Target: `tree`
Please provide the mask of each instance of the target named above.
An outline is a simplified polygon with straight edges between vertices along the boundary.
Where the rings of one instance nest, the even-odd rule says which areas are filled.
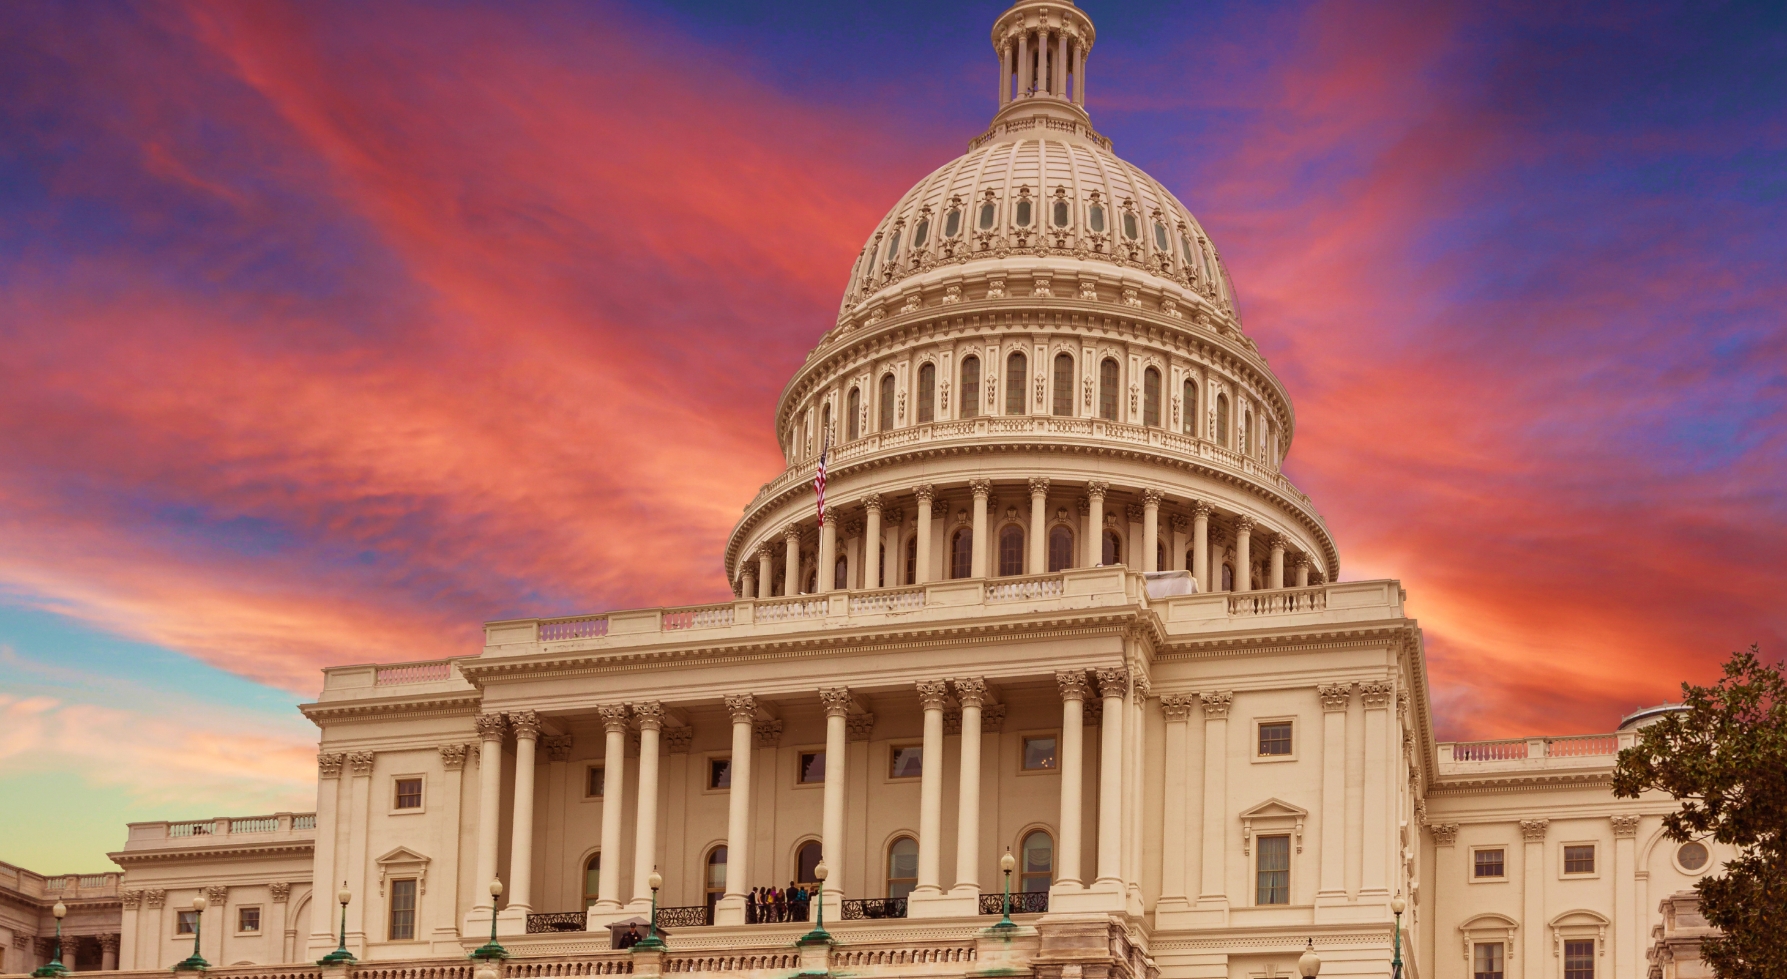
[[[1721,979],[1787,979],[1787,786],[1787,663],[1764,664],[1755,645],[1747,652],[1733,653],[1719,682],[1710,688],[1683,684],[1684,708],[1642,729],[1635,744],[1620,753],[1613,781],[1615,796],[1632,799],[1649,790],[1667,792],[1682,803],[1680,810],[1665,817],[1664,834],[1678,842],[1708,838],[1739,848],[1739,856],[1726,864],[1723,874],[1704,877],[1695,884],[1704,916],[1724,933],[1703,943],[1700,954]]]

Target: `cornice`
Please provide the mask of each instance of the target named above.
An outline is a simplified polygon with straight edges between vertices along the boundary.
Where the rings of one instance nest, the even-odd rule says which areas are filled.
[[[476,692],[458,693],[432,695],[419,699],[394,697],[359,699],[301,704],[298,708],[306,717],[319,725],[325,720],[334,721],[351,718],[399,715],[414,717],[458,716],[476,714],[482,699]]]
[[[0,888],[0,902],[39,913],[48,913],[51,907],[59,901],[68,907],[71,914],[87,910],[103,910],[122,905],[118,895],[81,898],[72,898],[59,894],[46,895],[42,898],[34,898],[29,895],[7,888]]]
[[[1429,786],[1426,794],[1432,798],[1468,794],[1491,794],[1535,790],[1593,788],[1612,788],[1612,771],[1608,770],[1563,772],[1550,771],[1512,772],[1460,777],[1456,775],[1442,776]]]
[[[199,858],[276,856],[286,854],[314,853],[314,840],[293,840],[269,843],[200,847],[186,846],[137,851],[119,851],[106,854],[112,861],[122,866]]]
[[[1167,637],[1160,641],[1156,659],[1165,662],[1245,656],[1262,649],[1278,651],[1319,651],[1380,645],[1388,642],[1399,647],[1419,631],[1412,619],[1398,618],[1320,629],[1299,629],[1283,627],[1271,632],[1232,633],[1183,638]]]

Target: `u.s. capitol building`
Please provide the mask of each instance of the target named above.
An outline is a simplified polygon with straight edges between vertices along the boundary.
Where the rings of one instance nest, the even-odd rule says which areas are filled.
[[[1063,0],[1020,0],[993,25],[998,108],[988,129],[900,198],[875,228],[851,270],[838,317],[788,383],[773,419],[788,466],[749,503],[724,548],[732,602],[487,623],[482,652],[437,662],[333,667],[306,713],[321,730],[316,813],[134,825],[121,852],[119,968],[163,973],[199,945],[215,971],[295,978],[344,941],[360,972],[382,979],[468,979],[467,952],[497,934],[506,975],[999,976],[1087,979],[1291,977],[1311,946],[1325,975],[1389,975],[1399,906],[1404,974],[1439,979],[1630,979],[1648,974],[1659,905],[1729,854],[1660,836],[1670,799],[1613,800],[1607,776],[1630,732],[1472,744],[1436,743],[1421,635],[1396,581],[1342,581],[1342,557],[1315,505],[1280,470],[1297,428],[1289,394],[1241,327],[1231,280],[1207,231],[1164,186],[1114,154],[1084,109],[1092,21]],[[795,943],[814,926],[814,903],[760,906],[753,888],[811,889],[821,863],[826,942]],[[615,949],[614,933],[651,913],[653,871],[666,951]],[[829,445],[824,521],[814,507],[814,467]],[[1003,916],[1008,851],[1014,927],[989,929]]]

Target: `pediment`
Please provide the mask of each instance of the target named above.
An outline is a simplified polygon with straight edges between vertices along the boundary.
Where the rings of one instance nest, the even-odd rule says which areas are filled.
[[[1243,850],[1245,855],[1251,855],[1252,843],[1256,830],[1290,829],[1294,835],[1296,852],[1301,853],[1303,849],[1302,838],[1308,811],[1277,798],[1270,798],[1239,813],[1243,831]]]
[[[386,878],[398,877],[402,878],[413,877],[417,880],[418,893],[425,893],[427,872],[430,861],[429,857],[403,846],[399,846],[373,861],[379,868],[379,894],[384,895]]]
[[[400,846],[376,859],[375,863],[381,866],[402,863],[416,864],[414,863],[426,864],[430,862],[430,858],[406,847]]]
[[[1308,817],[1308,811],[1277,798],[1271,798],[1244,811],[1239,815],[1244,819],[1254,819],[1281,818],[1302,819]]]

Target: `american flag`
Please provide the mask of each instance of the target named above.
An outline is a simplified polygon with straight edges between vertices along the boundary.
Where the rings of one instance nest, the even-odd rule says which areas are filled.
[[[829,446],[828,438],[822,445],[822,450],[818,462],[815,476],[813,482],[817,498],[818,524],[823,528],[824,521],[826,474],[826,465]]]

